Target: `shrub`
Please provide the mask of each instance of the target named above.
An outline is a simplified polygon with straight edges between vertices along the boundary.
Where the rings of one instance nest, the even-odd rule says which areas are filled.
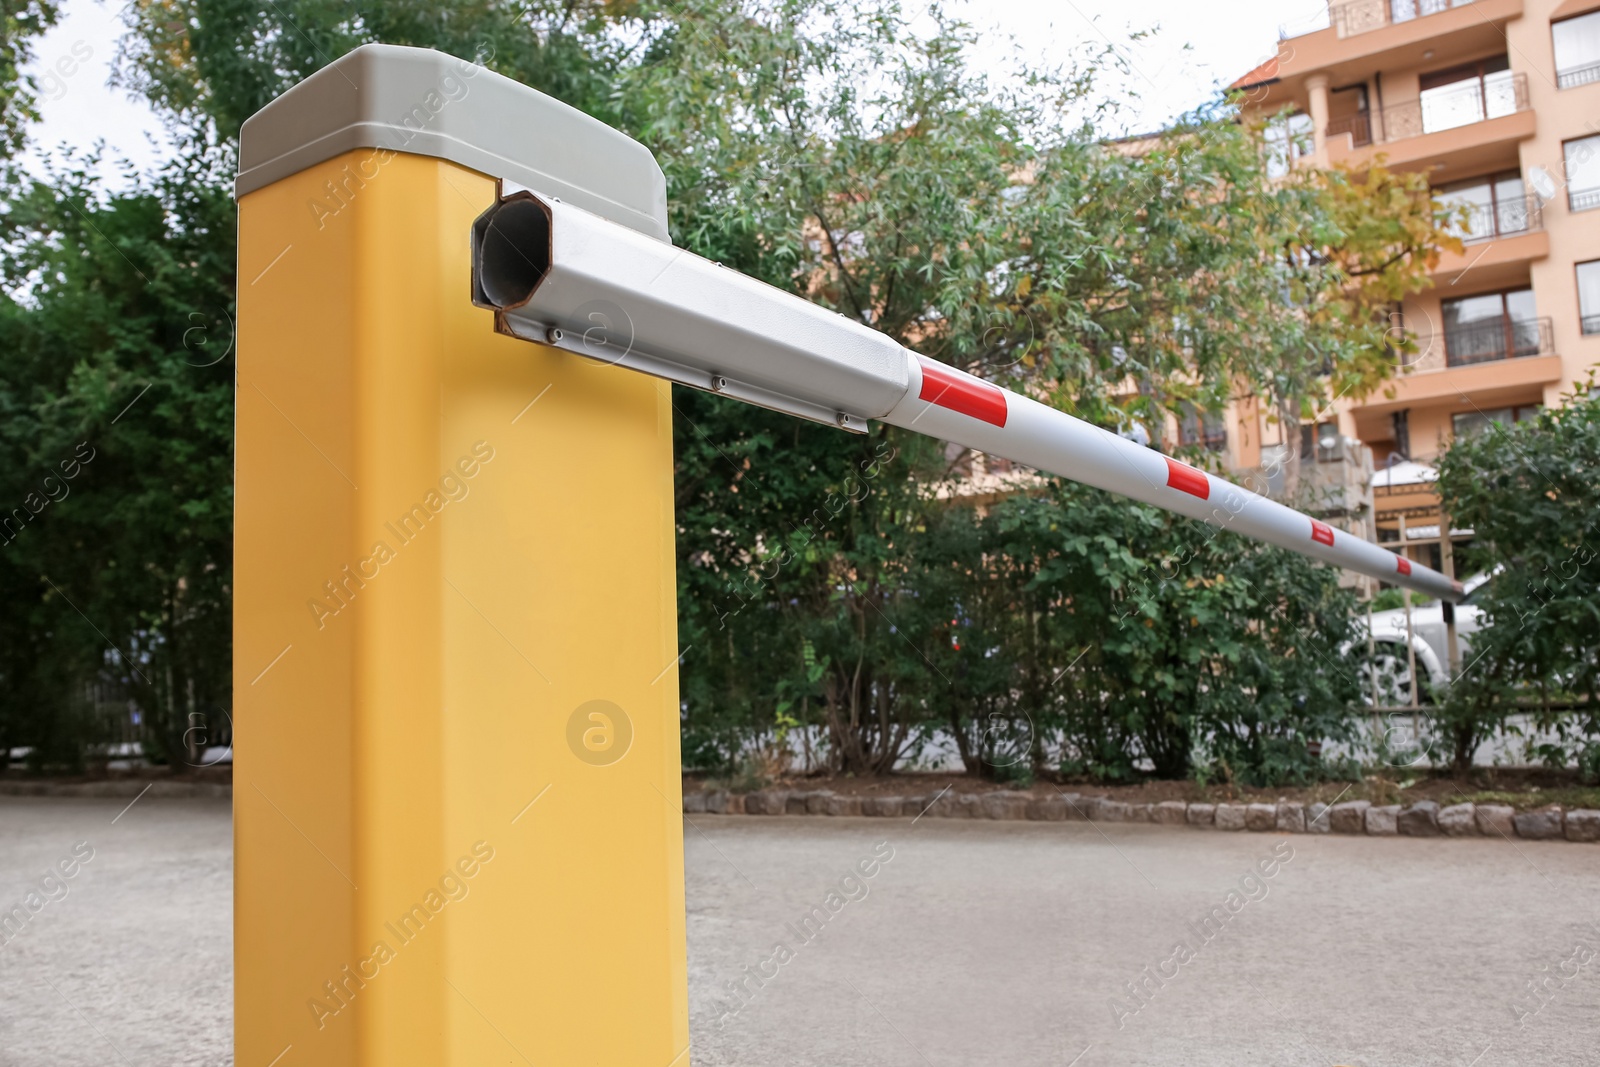
[[[1442,458],[1439,485],[1456,525],[1472,527],[1501,570],[1475,597],[1486,622],[1474,639],[1471,660],[1441,706],[1438,720],[1452,742],[1455,766],[1465,768],[1477,743],[1503,727],[1504,718],[1511,710],[1531,710],[1537,726],[1554,732],[1556,742],[1537,751],[1549,762],[1570,764],[1600,741],[1600,563],[1594,539],[1600,513],[1600,411],[1590,387],[1570,397],[1566,406],[1544,409],[1537,418],[1507,427],[1496,423],[1477,436],[1458,441]]]

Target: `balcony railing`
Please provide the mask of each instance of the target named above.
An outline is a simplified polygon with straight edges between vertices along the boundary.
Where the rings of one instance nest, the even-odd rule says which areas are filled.
[[[1563,89],[1578,87],[1600,81],[1600,63],[1557,72],[1557,78],[1558,88]]]
[[[1581,318],[1581,328],[1584,335],[1600,334],[1600,315],[1588,315]]]
[[[1330,19],[1339,39],[1379,29],[1387,26],[1442,12],[1451,8],[1465,6],[1474,0],[1346,0],[1329,4]]]
[[[1577,212],[1600,208],[1600,188],[1580,190],[1569,190],[1569,210]]]
[[[1531,196],[1471,207],[1464,218],[1458,215],[1450,224],[1450,232],[1468,244],[1541,230],[1543,226],[1541,202],[1535,197]]]
[[[1371,114],[1367,112],[1359,112],[1353,115],[1331,121],[1327,127],[1326,134],[1329,138],[1349,133],[1351,135],[1353,147],[1363,147],[1372,144],[1372,129]]]
[[[1330,122],[1326,130],[1327,137],[1350,133],[1354,147],[1359,147],[1376,142],[1385,143],[1461,127],[1528,110],[1530,105],[1526,75],[1518,73],[1508,78],[1474,83],[1465,87],[1390,106],[1377,113],[1379,120],[1375,125],[1372,112],[1363,112]]]
[[[1447,367],[1460,367],[1501,360],[1549,353],[1553,349],[1551,319],[1545,318],[1520,320],[1502,318],[1478,324],[1446,330],[1445,337]]]
[[[1382,111],[1382,135],[1386,142],[1453,129],[1528,110],[1530,103],[1526,74],[1514,74],[1510,78],[1487,80],[1392,106]]]

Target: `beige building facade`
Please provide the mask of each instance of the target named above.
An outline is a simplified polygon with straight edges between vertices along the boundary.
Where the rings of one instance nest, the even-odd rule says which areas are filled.
[[[1491,422],[1514,423],[1580,387],[1600,359],[1600,0],[1334,0],[1327,28],[1281,41],[1277,56],[1237,82],[1255,110],[1292,114],[1278,134],[1280,149],[1292,164],[1361,168],[1381,156],[1391,168],[1425,173],[1436,197],[1466,214],[1458,229],[1465,252],[1445,252],[1428,289],[1402,303],[1395,321],[1415,336],[1419,349],[1389,387],[1358,402],[1339,402],[1334,413],[1340,438],[1368,447],[1379,471],[1406,459],[1428,464],[1458,435],[1479,431]]]

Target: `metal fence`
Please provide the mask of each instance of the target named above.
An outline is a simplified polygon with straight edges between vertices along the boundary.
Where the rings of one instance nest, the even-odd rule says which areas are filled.
[[[1470,209],[1464,217],[1452,221],[1451,232],[1467,243],[1471,243],[1539,230],[1543,227],[1541,201],[1531,196],[1500,201],[1496,203],[1476,206]]]
[[[1553,331],[1551,318],[1541,318],[1520,320],[1507,317],[1475,325],[1445,330],[1447,366],[1454,367],[1548,353],[1553,349]]]
[[[1478,82],[1466,87],[1394,105],[1383,109],[1380,140],[1389,142],[1457,128],[1528,110],[1531,106],[1526,75],[1518,73],[1507,79]]]
[[[1526,75],[1518,73],[1503,79],[1479,81],[1459,89],[1393,105],[1376,112],[1362,112],[1331,121],[1324,132],[1327,137],[1350,134],[1354,146],[1359,147],[1374,143],[1385,143],[1461,127],[1528,110],[1531,106]]]
[[[1326,136],[1330,138],[1345,134],[1351,134],[1353,147],[1363,147],[1372,144],[1372,127],[1371,114],[1367,111],[1358,113],[1331,121],[1326,130]]]

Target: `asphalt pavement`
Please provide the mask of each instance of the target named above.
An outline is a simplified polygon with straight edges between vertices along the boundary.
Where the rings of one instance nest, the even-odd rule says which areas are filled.
[[[700,1067],[948,1067],[1170,1064],[1443,1067],[1600,1064],[1600,847],[1559,843],[1231,834],[1158,826],[695,816],[685,825],[693,1058]],[[230,828],[227,802],[43,798],[0,798],[0,904],[7,908],[36,891],[45,902],[20,930],[0,934],[0,1064],[7,1066],[230,1064]]]

